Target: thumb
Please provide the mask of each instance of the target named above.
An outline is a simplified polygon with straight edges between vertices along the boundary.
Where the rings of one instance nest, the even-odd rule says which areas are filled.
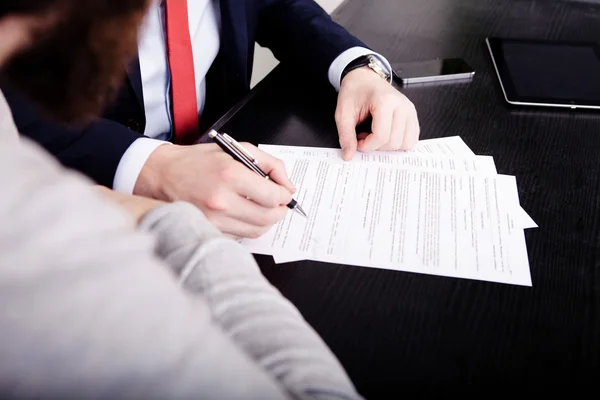
[[[343,155],[343,159],[347,161],[353,157],[357,149],[357,143],[356,128],[357,122],[352,109],[339,105],[336,114],[336,123],[338,131],[340,147],[341,147]]]
[[[289,194],[294,194],[297,190],[294,184],[290,180],[287,174],[284,164],[280,160],[276,160],[270,163],[270,171],[268,174],[271,180],[284,187],[291,193]]]

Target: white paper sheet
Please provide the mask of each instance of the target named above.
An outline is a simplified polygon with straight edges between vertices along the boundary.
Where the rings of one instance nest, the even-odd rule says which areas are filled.
[[[451,137],[421,140],[413,149],[406,151],[402,150],[394,151],[374,152],[382,155],[386,154],[390,155],[395,154],[413,154],[466,158],[476,156],[473,152],[458,135]],[[298,155],[300,150],[306,155],[325,155],[328,157],[342,158],[342,154],[341,149],[324,148],[316,147],[284,146],[260,144],[258,147],[275,156],[289,154]]]
[[[386,152],[358,153],[351,162],[343,162],[341,155],[341,150],[329,148],[265,145],[264,145],[259,145],[260,149],[291,164],[292,159],[300,158],[308,160],[327,160],[338,163],[371,164],[385,164],[416,168],[434,171],[447,171],[464,173],[498,174],[492,156],[476,156],[467,154],[461,158],[444,155],[433,156],[429,153],[395,152]]]
[[[448,172],[448,161],[441,157],[435,161],[424,162],[422,155],[406,153],[399,158],[407,161],[389,160],[386,155],[374,154],[345,163],[332,149],[286,148],[274,154],[283,160],[291,179],[299,189],[296,198],[309,215],[308,220],[292,213],[260,239],[242,241],[254,254],[272,254],[277,262],[303,259],[474,279],[531,286],[522,221],[515,178],[491,173],[487,158],[475,157],[469,162],[454,162],[455,169]],[[436,145],[430,149],[459,147],[462,142],[454,139],[452,146]],[[260,146],[273,155],[273,146]]]
[[[377,163],[392,164],[432,171],[446,171],[462,173],[475,173],[489,175],[498,174],[492,156],[475,156],[460,137],[450,137],[448,138],[422,140],[416,148],[423,151],[396,152],[392,151],[366,153],[358,153],[352,162],[357,163]],[[299,157],[303,158],[341,161],[341,149],[291,146],[265,145],[259,145],[260,149],[274,156],[283,160]],[[518,224],[524,229],[537,228],[537,225],[526,212],[517,204],[513,215]],[[455,156],[447,156],[452,151]]]
[[[475,155],[472,151],[459,136],[453,136],[451,137],[440,138],[421,140],[416,147],[406,152],[413,153],[418,153],[434,155],[461,156],[471,156]]]

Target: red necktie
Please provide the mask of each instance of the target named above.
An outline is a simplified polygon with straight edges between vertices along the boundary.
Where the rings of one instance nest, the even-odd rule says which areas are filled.
[[[193,55],[190,34],[188,19],[187,0],[166,0],[166,22],[167,52],[171,78],[172,106],[173,121],[175,136],[175,142],[179,144],[191,144],[200,137],[199,127]]]

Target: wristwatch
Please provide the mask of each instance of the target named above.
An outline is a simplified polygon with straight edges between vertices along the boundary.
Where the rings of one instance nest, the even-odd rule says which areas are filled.
[[[391,76],[386,72],[386,68],[372,55],[366,55],[358,58],[349,63],[343,71],[341,77],[342,81],[346,75],[353,70],[363,67],[368,67],[376,73],[383,79],[391,83]]]

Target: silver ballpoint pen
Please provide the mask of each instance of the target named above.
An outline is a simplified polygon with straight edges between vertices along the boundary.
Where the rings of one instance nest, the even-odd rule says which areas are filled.
[[[256,173],[267,179],[270,179],[268,175],[258,166],[258,162],[247,149],[226,133],[220,133],[212,129],[209,133],[209,137],[215,141],[219,147],[236,160],[240,162]],[[296,200],[292,199],[292,201],[286,206],[290,209],[296,212],[307,219],[307,215],[300,205]]]

